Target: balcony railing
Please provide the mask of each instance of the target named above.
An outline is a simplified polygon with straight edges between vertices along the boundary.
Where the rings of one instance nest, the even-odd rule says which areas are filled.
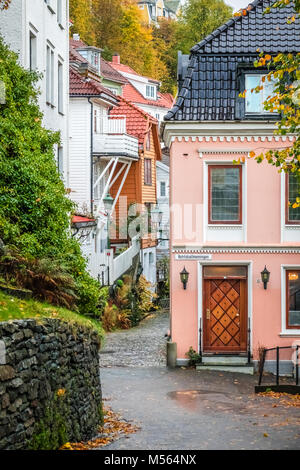
[[[126,116],[117,115],[113,116],[99,116],[96,122],[96,129],[97,129],[96,133],[103,134],[126,134]]]
[[[126,134],[126,116],[102,116],[97,118],[96,127],[96,131],[93,136],[93,151],[95,155],[122,156],[138,159],[138,138]]]

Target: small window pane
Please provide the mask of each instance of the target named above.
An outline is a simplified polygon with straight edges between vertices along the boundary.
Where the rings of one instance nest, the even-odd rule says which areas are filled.
[[[240,167],[216,168],[215,167],[211,169],[210,180],[211,192],[210,196],[211,198],[211,222],[228,222],[238,222],[240,219]]]
[[[288,196],[289,200],[288,201],[290,204],[288,208],[288,220],[292,222],[293,221],[299,221],[300,223],[300,207],[296,208],[291,207],[295,202],[297,197],[300,197],[300,179],[298,175],[294,174],[289,174],[288,177]]]
[[[246,112],[261,112],[262,110],[261,101],[262,101],[261,97],[261,93],[256,93],[255,91],[251,92],[251,90],[260,85],[261,81],[261,75],[247,75],[246,78]]]
[[[245,266],[204,266],[204,277],[207,278],[205,277],[214,278],[212,277],[218,278],[231,277],[246,278],[247,276],[247,267]]]
[[[161,197],[165,197],[166,195],[166,184],[165,182],[161,182],[160,185],[160,195]]]
[[[288,291],[288,326],[293,327],[300,327],[300,271],[288,271],[287,275]]]

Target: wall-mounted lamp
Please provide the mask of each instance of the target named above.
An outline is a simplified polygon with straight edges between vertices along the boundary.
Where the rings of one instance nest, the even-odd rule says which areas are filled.
[[[185,267],[184,268],[180,273],[180,278],[184,288],[185,290],[188,282],[189,276],[189,271],[188,273]]]
[[[267,289],[267,284],[269,281],[270,277],[270,273],[266,267],[266,265],[264,269],[261,273],[261,279],[264,285],[264,289]]]

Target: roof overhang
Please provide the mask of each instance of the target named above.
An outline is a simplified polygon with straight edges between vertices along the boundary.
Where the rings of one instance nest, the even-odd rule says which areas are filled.
[[[87,93],[85,95],[84,93],[80,94],[74,94],[70,93],[70,98],[79,98],[94,99],[98,99],[102,101],[111,106],[111,105],[115,106],[118,104],[118,100],[116,97],[114,100],[113,96],[111,96],[105,93],[100,93],[96,95]]]

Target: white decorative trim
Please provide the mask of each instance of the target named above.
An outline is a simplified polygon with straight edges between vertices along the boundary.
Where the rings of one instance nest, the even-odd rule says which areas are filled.
[[[223,224],[223,225],[208,224],[207,228],[208,227],[211,231],[211,229],[218,230],[239,230],[239,231],[243,230],[243,225],[227,225]]]
[[[252,149],[233,149],[223,148],[220,148],[216,149],[199,149],[197,150],[199,154],[211,154],[215,155],[224,154],[228,155],[229,154],[240,154],[249,156],[249,151],[250,153]]]
[[[286,225],[283,227],[287,230],[298,230],[299,232],[300,228],[300,223],[299,225],[297,224],[293,225]]]
[[[251,253],[256,254],[254,253],[271,254],[275,253],[294,254],[300,254],[300,247],[285,247],[287,248],[279,247],[244,247],[176,247],[176,246],[172,248],[172,253]]]
[[[271,142],[274,140],[277,142],[284,141],[294,142],[294,135],[282,136],[273,136],[277,123],[268,121],[241,121],[237,122],[231,121],[172,121],[168,121],[164,123],[164,129],[163,136],[166,146],[170,146],[171,142],[174,142],[176,137],[180,142],[183,136],[188,139],[196,136],[200,143],[204,138],[208,143],[211,138],[217,136],[220,141],[232,141],[237,142],[238,137],[241,142],[248,141],[254,141],[258,142],[259,140]]]
[[[300,330],[296,330],[295,329],[296,333],[281,332],[279,335],[281,337],[293,337],[298,338],[300,337]],[[298,331],[299,331],[298,334],[297,331]]]

